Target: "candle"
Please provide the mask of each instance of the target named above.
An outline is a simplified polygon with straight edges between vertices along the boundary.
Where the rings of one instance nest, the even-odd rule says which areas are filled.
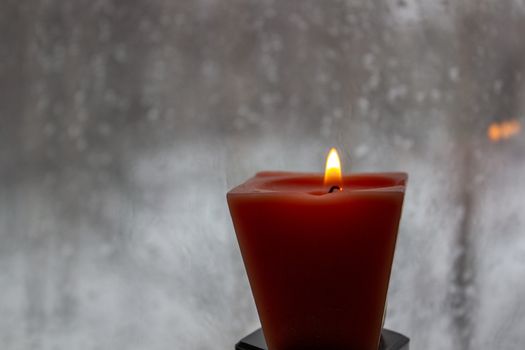
[[[327,161],[325,174],[281,172],[262,172],[227,193],[227,199],[241,252],[269,350],[341,349],[378,350],[386,298],[407,176],[405,173],[384,173],[341,175],[339,158],[331,151]]]

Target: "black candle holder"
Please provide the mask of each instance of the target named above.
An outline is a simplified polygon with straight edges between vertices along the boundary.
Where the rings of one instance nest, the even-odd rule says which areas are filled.
[[[409,338],[401,334],[387,329],[383,329],[381,335],[379,350],[409,350]],[[240,340],[235,346],[235,350],[268,350],[263,334],[260,328],[249,335]]]

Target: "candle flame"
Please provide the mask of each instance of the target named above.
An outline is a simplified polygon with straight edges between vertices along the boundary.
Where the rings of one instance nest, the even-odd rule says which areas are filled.
[[[492,123],[487,130],[487,135],[490,140],[494,142],[497,142],[501,140],[508,139],[518,134],[521,130],[521,123],[517,120],[507,120],[509,121],[504,121],[500,123]]]
[[[324,186],[335,186],[339,187],[340,192],[342,189],[342,183],[341,164],[339,156],[337,151],[335,148],[331,148],[327,158],[326,163],[324,179]]]

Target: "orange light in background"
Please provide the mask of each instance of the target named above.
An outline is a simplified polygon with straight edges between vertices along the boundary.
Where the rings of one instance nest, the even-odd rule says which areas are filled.
[[[327,158],[326,163],[324,179],[324,186],[335,186],[339,187],[340,192],[342,189],[342,181],[341,164],[339,156],[337,151],[335,148],[331,148]]]
[[[487,135],[490,140],[494,142],[497,142],[501,140],[508,139],[520,133],[521,129],[521,125],[519,121],[514,119],[515,120],[510,120],[499,123],[492,123],[487,130]]]

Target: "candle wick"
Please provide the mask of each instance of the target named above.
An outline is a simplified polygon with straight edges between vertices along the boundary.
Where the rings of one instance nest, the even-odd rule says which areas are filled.
[[[328,193],[332,193],[336,190],[339,191],[342,189],[339,186],[335,185],[333,186],[329,189]]]

